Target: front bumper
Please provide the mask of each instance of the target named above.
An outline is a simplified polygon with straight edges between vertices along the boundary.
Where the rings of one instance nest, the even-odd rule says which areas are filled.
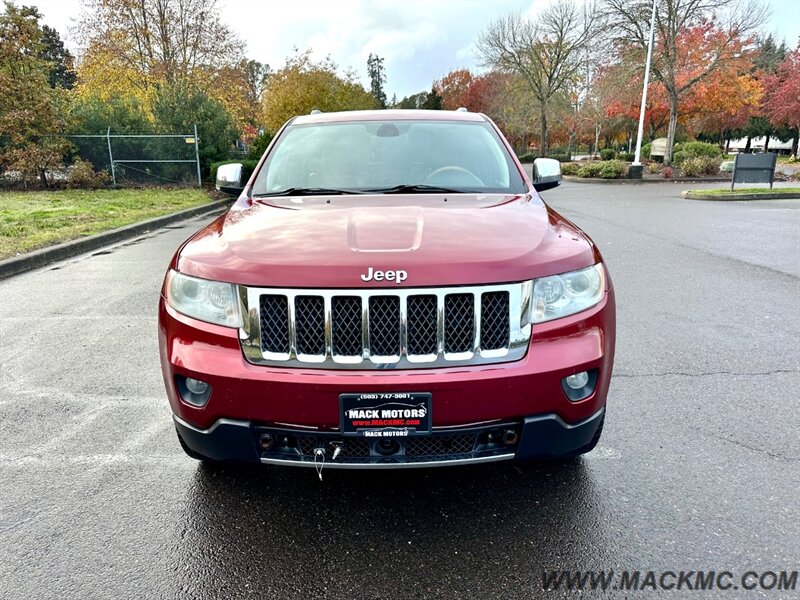
[[[526,355],[521,360],[497,364],[409,370],[329,370],[259,366],[248,363],[243,357],[237,330],[204,323],[177,313],[161,301],[159,311],[159,340],[162,371],[172,411],[183,422],[199,430],[208,430],[219,422],[242,421],[261,426],[296,428],[322,433],[339,431],[339,395],[344,393],[407,392],[428,392],[432,394],[432,428],[474,427],[509,422],[520,422],[529,417],[552,415],[566,424],[574,425],[589,419],[604,407],[612,371],[615,339],[615,310],[613,287],[597,306],[576,315],[534,326]],[[572,403],[566,396],[560,384],[567,376],[583,370],[597,370],[595,390],[585,399]],[[206,405],[198,408],[183,401],[176,387],[176,376],[200,379],[210,384],[212,392]]]
[[[396,440],[397,447],[391,455],[386,455],[377,447],[378,441],[364,438],[346,438],[334,432],[310,432],[302,430],[259,426],[247,421],[221,419],[206,430],[194,427],[176,416],[174,420],[177,432],[187,446],[197,453],[212,460],[308,467],[340,468],[359,469],[416,468],[473,464],[514,459],[523,460],[550,458],[569,455],[590,443],[603,419],[604,408],[587,419],[570,426],[554,414],[531,416],[519,421],[477,427],[436,429],[430,435]],[[332,457],[338,445],[338,457]],[[267,448],[263,442],[266,438],[270,442]]]

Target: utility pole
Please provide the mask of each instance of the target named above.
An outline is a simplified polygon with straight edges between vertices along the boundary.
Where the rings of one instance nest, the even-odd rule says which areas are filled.
[[[657,0],[653,0],[647,56],[645,69],[644,80],[640,112],[636,148],[634,161],[629,171],[631,179],[642,179],[643,168],[640,159],[647,94],[654,37],[654,28],[656,12],[656,4]]]

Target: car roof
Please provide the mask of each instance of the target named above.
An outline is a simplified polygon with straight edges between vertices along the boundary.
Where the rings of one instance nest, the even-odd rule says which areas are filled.
[[[295,117],[290,123],[295,124],[304,124],[340,122],[402,120],[423,120],[470,121],[474,122],[487,120],[483,114],[463,111],[429,110],[388,109],[390,110],[381,110],[346,111],[338,112],[319,112]]]

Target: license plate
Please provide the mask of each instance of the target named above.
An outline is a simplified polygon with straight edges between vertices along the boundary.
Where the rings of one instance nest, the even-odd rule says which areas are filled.
[[[431,428],[431,393],[388,392],[388,393],[340,394],[340,404],[341,430],[343,435],[371,437],[401,437],[430,434]]]

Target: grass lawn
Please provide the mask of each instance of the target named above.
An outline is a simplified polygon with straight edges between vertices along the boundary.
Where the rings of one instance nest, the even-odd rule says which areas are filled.
[[[704,189],[692,190],[689,192],[694,193],[708,195],[738,195],[755,194],[778,193],[800,193],[800,187],[781,187],[772,189],[766,188],[736,188],[732,193],[729,188],[727,189],[714,189],[710,190]]]
[[[116,190],[76,190],[13,192],[0,192],[0,260],[46,246],[104,231],[211,202],[210,196],[202,189],[120,189]]]

